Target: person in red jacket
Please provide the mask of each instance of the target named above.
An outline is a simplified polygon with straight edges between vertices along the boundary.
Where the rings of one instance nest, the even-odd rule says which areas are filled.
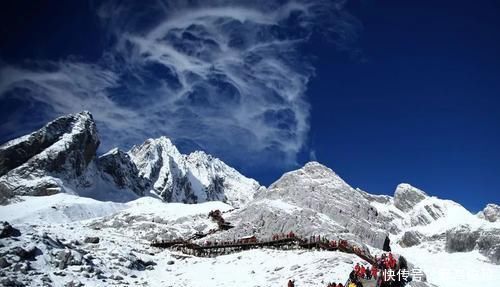
[[[366,273],[366,270],[364,265],[362,266],[361,267],[359,277],[362,278],[364,278]]]
[[[357,263],[354,268],[354,270],[357,276],[358,275],[359,275],[360,270],[360,266],[359,263]]]
[[[334,240],[332,240],[330,244],[332,246],[330,247],[336,248],[337,246],[337,242]]]
[[[388,264],[390,269],[394,269],[396,265],[396,261],[392,254],[393,253],[389,253],[389,257],[388,260],[389,264]]]
[[[377,267],[374,265],[373,264],[371,271],[372,276],[375,280],[377,279],[378,271]]]

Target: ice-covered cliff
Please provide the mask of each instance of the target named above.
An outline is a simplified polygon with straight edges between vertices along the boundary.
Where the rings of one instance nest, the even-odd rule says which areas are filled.
[[[139,174],[151,182],[153,191],[166,201],[173,202],[195,203],[209,201],[222,201],[227,202],[236,207],[242,206],[251,200],[261,187],[257,181],[244,176],[218,159],[201,151],[197,151],[187,155],[181,154],[169,138],[163,137],[155,139],[149,139],[139,146],[134,146],[128,153],[139,170]]]

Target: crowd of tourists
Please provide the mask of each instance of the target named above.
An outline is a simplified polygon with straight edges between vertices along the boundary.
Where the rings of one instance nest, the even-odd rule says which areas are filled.
[[[274,241],[285,239],[296,238],[296,234],[295,236],[294,232],[291,231],[287,233],[273,234],[271,238]]]
[[[396,287],[405,286],[410,279],[411,278],[403,278],[400,276],[395,276],[400,270],[407,270],[407,265],[406,260],[401,256],[398,261],[390,251],[389,253],[384,253],[379,257],[375,256],[373,265],[369,266],[358,263],[355,264],[350,274],[347,287],[363,287],[361,280],[375,280],[378,287]]]

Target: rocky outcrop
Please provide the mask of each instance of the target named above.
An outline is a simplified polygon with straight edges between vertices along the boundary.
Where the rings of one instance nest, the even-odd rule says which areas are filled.
[[[36,132],[8,142],[0,147],[0,190],[11,195],[47,195],[64,189],[63,181],[74,181],[83,176],[87,167],[95,157],[96,151],[99,145],[96,127],[91,114],[87,112],[80,113],[61,117],[51,122]]]
[[[500,264],[500,229],[494,229],[484,230],[482,229],[472,230],[467,224],[453,229],[446,232],[446,250],[449,252],[467,252],[476,249],[491,260],[494,264]]]
[[[128,189],[139,195],[144,195],[145,191],[149,189],[150,183],[148,180],[140,176],[137,168],[130,158],[128,154],[116,148],[99,157],[98,162],[99,168],[103,171],[106,176],[107,174],[119,189]]]
[[[403,235],[399,243],[402,247],[410,247],[418,245],[421,243],[424,236],[419,232],[417,231],[406,231]]]
[[[491,222],[495,222],[498,220],[500,220],[500,206],[495,204],[489,204],[479,213],[479,217],[489,221]]]
[[[450,212],[456,211],[465,214],[471,214],[460,205],[450,200],[444,200],[429,196],[423,191],[408,184],[403,184],[397,185],[393,200],[393,206],[402,211],[405,217],[408,217],[405,223],[411,226],[421,226],[430,224],[440,219],[448,216]]]
[[[494,264],[500,264],[500,229],[494,229],[490,230],[480,230],[480,235],[477,241],[477,245],[480,252],[491,260]]]
[[[86,243],[96,244],[100,242],[100,238],[98,237],[86,237],[84,240],[85,244]]]
[[[427,194],[421,190],[412,186],[408,184],[403,183],[398,185],[395,192],[394,197],[394,205],[398,208],[403,211],[407,211],[411,210],[414,206],[426,198]]]
[[[19,230],[13,227],[7,222],[0,222],[0,238],[15,237],[21,235]]]
[[[479,231],[472,231],[469,226],[462,226],[455,228],[446,232],[446,250],[449,252],[466,252],[471,251],[475,248],[480,235]]]

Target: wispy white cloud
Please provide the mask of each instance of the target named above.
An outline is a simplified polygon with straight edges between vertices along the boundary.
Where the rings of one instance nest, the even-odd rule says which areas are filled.
[[[98,13],[112,40],[112,44],[98,63],[84,63],[72,60],[44,63],[52,69],[30,69],[8,66],[0,70],[0,101],[14,89],[23,89],[23,96],[50,107],[50,114],[68,113],[86,109],[93,113],[101,130],[105,148],[117,145],[127,146],[134,142],[139,143],[147,137],[166,135],[182,143],[188,142],[241,166],[265,162],[278,165],[295,163],[297,153],[303,148],[309,129],[310,108],[306,96],[307,83],[314,73],[313,67],[298,51],[299,45],[307,41],[312,33],[318,32],[335,40],[342,49],[354,36],[356,21],[343,11],[343,1],[312,1],[202,1],[160,1],[151,6],[111,1],[100,7]]]

